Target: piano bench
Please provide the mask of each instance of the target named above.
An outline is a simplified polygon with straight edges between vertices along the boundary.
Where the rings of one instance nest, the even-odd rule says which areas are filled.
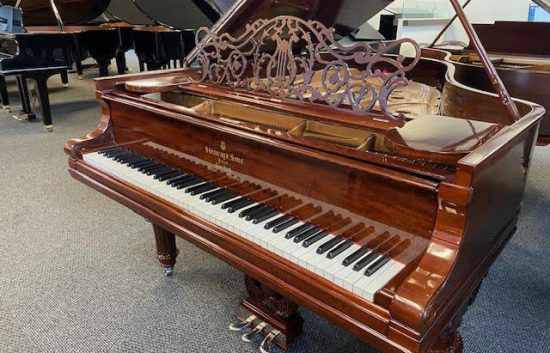
[[[22,109],[18,116],[19,119],[32,120],[36,117],[32,109],[30,102],[30,98],[27,83],[27,79],[35,80],[42,111],[43,124],[48,132],[53,131],[53,128],[47,81],[52,75],[60,74],[65,87],[68,83],[67,74],[69,66],[56,66],[54,67],[49,67],[26,69],[0,70],[0,95],[3,105],[6,110],[10,111],[9,96],[7,91],[7,87],[5,79],[6,76],[15,76],[17,80],[18,88],[21,101]]]

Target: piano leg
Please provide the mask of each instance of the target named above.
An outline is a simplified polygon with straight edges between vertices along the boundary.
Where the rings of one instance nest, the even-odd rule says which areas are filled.
[[[36,116],[32,109],[30,102],[29,90],[28,89],[26,77],[18,76],[16,78],[18,86],[19,93],[22,107],[22,111],[20,112],[18,116],[13,116],[18,120],[32,120],[36,119]]]
[[[95,58],[98,64],[99,68],[99,76],[101,77],[105,77],[109,76],[109,65],[111,60],[110,59],[100,58]]]
[[[36,81],[37,88],[40,104],[42,109],[43,123],[45,127],[48,132],[53,132],[53,127],[49,97],[47,83],[48,78],[54,73],[46,72],[41,74],[35,74],[32,78]]]
[[[155,224],[153,224],[153,228],[155,236],[157,251],[157,258],[163,267],[165,272],[166,277],[172,274],[173,267],[176,262],[176,258],[179,252],[176,247],[175,236],[174,234]]]
[[[62,83],[65,88],[69,86],[69,83],[67,70],[63,70],[65,71],[61,71],[60,75]]]
[[[122,50],[118,50],[115,57],[116,61],[117,69],[118,74],[123,74],[125,73],[127,68],[126,65],[126,61],[125,52]]]
[[[303,332],[303,319],[298,311],[298,305],[292,301],[254,279],[245,275],[245,284],[249,297],[241,303],[241,307],[256,317],[260,324],[252,327],[258,328],[262,323],[267,323],[266,330],[262,326],[261,334],[267,336],[271,333],[271,342],[283,349],[287,349],[300,337]]]
[[[10,112],[10,106],[9,97],[7,89],[7,86],[4,75],[0,75],[0,97],[2,101],[3,107],[6,111]]]
[[[451,329],[449,328],[443,331],[438,340],[434,345],[430,351],[430,353],[463,353],[463,342],[460,334],[457,328]]]

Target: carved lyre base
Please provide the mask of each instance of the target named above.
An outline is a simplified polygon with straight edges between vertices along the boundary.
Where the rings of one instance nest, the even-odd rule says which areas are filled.
[[[276,330],[281,332],[273,341],[274,344],[285,350],[289,348],[303,333],[303,319],[298,311],[298,305],[275,291],[268,288],[259,282],[249,276],[245,276],[245,284],[249,297],[240,304],[244,309],[257,317],[259,321],[267,323],[270,327],[263,330],[262,334],[267,335],[271,331]]]
[[[436,343],[429,352],[431,353],[463,353],[463,342],[460,334],[458,330],[455,330],[451,332],[446,332],[442,334]]]
[[[167,231],[161,227],[153,223],[153,228],[155,236],[157,251],[157,258],[163,267],[166,275],[169,276],[172,274],[173,267],[176,262],[176,258],[179,252],[176,247],[175,236],[173,233]]]

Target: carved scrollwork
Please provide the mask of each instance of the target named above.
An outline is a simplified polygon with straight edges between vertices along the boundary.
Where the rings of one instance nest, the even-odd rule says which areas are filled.
[[[355,111],[364,112],[371,110],[377,105],[386,116],[394,118],[387,109],[387,98],[396,87],[408,85],[405,73],[413,68],[420,59],[420,49],[417,43],[410,39],[403,39],[387,44],[380,44],[376,49],[366,43],[360,43],[347,47],[342,46],[333,37],[334,30],[317,21],[308,21],[289,16],[280,16],[269,20],[262,19],[246,26],[244,33],[236,38],[226,33],[219,35],[204,27],[198,30],[196,38],[198,54],[194,65],[202,67],[202,81],[208,81],[212,83],[255,92],[261,92],[281,98],[290,98],[319,103],[324,103],[334,107],[346,107]],[[389,56],[405,44],[413,45],[416,55],[411,61],[400,55]]]
[[[263,307],[270,312],[282,319],[287,319],[296,313],[298,307],[296,303],[286,298],[274,291],[264,286],[259,282],[246,275],[245,277],[245,285],[251,300],[252,300]]]

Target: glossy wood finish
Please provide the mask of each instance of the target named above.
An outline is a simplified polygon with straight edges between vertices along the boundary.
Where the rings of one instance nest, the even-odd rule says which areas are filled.
[[[162,266],[167,269],[172,269],[176,262],[176,258],[179,252],[176,246],[175,239],[175,235],[172,233],[167,231],[161,227],[153,223],[153,229],[155,237],[157,252],[156,256]]]
[[[395,121],[376,113],[356,114],[348,110],[278,98],[193,82],[194,69],[186,69],[97,80],[96,95],[104,103],[100,126],[86,137],[69,141],[65,147],[69,160],[69,171],[73,177],[129,207],[170,234],[180,236],[232,265],[267,288],[339,325],[379,350],[389,353],[459,353],[463,346],[458,330],[462,317],[488,270],[515,230],[538,126],[544,110],[532,102],[514,100],[522,118],[512,123],[499,96],[466,86],[455,79],[456,68],[442,51],[426,50],[422,59],[408,78],[431,84],[442,91],[442,116],[424,121],[443,130],[419,139],[416,124],[425,133],[422,119]],[[83,160],[84,154],[112,145],[121,145],[207,178],[221,180],[232,186],[237,177],[242,183],[235,188],[284,211],[298,201],[303,203],[292,214],[333,230],[342,224],[354,225],[344,236],[362,245],[393,233],[412,241],[411,252],[396,259],[406,267],[379,291],[370,302],[251,242],[154,195],[92,166]],[[195,158],[200,165],[172,156],[166,156],[146,143],[154,142],[171,151]],[[375,142],[358,149],[357,143],[341,143],[355,138],[369,140],[373,135]],[[455,145],[445,141],[449,123],[457,134]],[[235,158],[222,158],[221,149]]]
[[[110,0],[58,0],[54,2],[65,25],[80,24],[92,20],[103,13],[108,7]],[[23,21],[25,26],[44,25],[58,25],[54,13],[51,8],[50,0],[24,0],[19,4],[23,11]],[[1,2],[5,5],[14,5],[18,2],[15,0],[7,0]]]
[[[539,144],[546,145],[550,143],[550,87],[547,83],[550,78],[550,73],[544,69],[547,58],[550,52],[543,38],[550,36],[550,24],[546,23],[524,22],[513,22],[503,21],[492,24],[478,24],[474,25],[482,43],[491,54],[493,59],[498,63],[498,58],[504,58],[504,63],[496,66],[499,75],[512,96],[541,104],[547,111],[541,122],[538,140]],[[460,82],[471,87],[486,91],[493,91],[491,83],[483,73],[478,62],[470,62],[467,58],[472,54],[472,47],[459,51],[452,51],[453,55],[449,58],[456,65],[456,73],[455,78]]]

